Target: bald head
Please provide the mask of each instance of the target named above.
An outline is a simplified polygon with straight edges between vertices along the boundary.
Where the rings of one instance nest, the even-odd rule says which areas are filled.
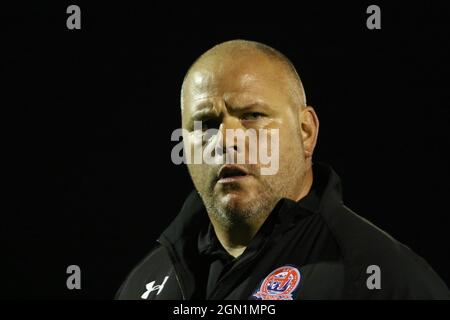
[[[203,150],[211,151],[212,158],[216,160],[211,163],[200,163],[188,162],[188,168],[196,189],[201,196],[216,231],[222,228],[224,233],[238,225],[245,228],[236,233],[238,239],[243,235],[250,239],[281,198],[298,200],[308,192],[312,179],[311,158],[317,136],[318,122],[313,109],[307,106],[302,83],[291,62],[282,54],[273,48],[257,42],[236,40],[220,44],[210,49],[196,60],[187,73],[183,82],[181,98],[184,147],[190,157],[195,154],[204,155]],[[246,161],[238,167],[246,173],[239,176],[235,171],[230,173],[234,177],[223,177],[223,164],[230,161],[242,154]],[[279,169],[268,175],[261,174],[263,168],[267,168],[268,164],[261,155],[261,151],[271,155]],[[248,155],[260,153],[256,163],[249,161]],[[245,136],[252,133],[255,141],[251,142]],[[230,131],[242,138],[227,135]],[[243,242],[249,240],[239,239]]]
[[[210,70],[216,67],[215,71],[219,73],[238,68],[242,71],[243,66],[250,70],[253,67],[267,68],[272,73],[271,77],[278,81],[284,88],[291,98],[293,106],[302,108],[306,106],[306,98],[303,86],[299,76],[291,61],[287,57],[277,50],[267,45],[255,41],[239,40],[232,40],[217,45],[202,54],[191,66],[185,76],[183,81],[181,93],[181,107],[184,109],[186,88],[190,86],[192,81],[196,82],[195,76],[200,72]]]

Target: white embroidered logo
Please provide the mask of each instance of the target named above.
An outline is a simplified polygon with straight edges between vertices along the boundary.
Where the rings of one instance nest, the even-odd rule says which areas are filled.
[[[149,282],[151,283],[146,284],[146,287],[147,291],[142,294],[141,299],[147,299],[150,293],[154,291],[158,290],[156,294],[157,295],[159,295],[163,288],[165,284],[169,277],[170,276],[166,276],[161,284],[159,285],[154,286],[155,281]]]

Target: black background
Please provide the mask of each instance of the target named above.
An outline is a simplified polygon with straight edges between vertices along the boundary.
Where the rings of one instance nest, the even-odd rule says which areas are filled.
[[[369,4],[283,3],[278,1],[245,6],[241,3],[222,2],[181,6],[176,3],[138,5],[127,2],[94,6],[77,2],[53,4],[2,6],[1,50],[2,98],[3,147],[5,199],[0,222],[1,270],[1,298],[111,299],[129,271],[152,247],[156,238],[175,216],[192,185],[185,167],[172,165],[170,153],[175,143],[170,141],[171,132],[180,126],[179,93],[184,73],[197,56],[217,43],[238,38],[260,41],[276,48],[291,58],[301,75],[310,105],[314,106],[320,119],[320,134],[315,159],[330,163],[343,179],[344,199],[349,207],[382,228],[426,259],[446,283],[450,285],[449,186],[449,57],[449,14],[445,6],[427,2],[381,5],[382,30],[368,30],[366,9]],[[66,289],[66,267],[72,264],[80,265],[82,273],[82,290]],[[82,30],[68,30],[66,8],[70,3],[81,6]]]

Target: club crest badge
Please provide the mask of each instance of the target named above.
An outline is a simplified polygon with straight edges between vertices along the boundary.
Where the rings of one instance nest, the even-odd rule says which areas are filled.
[[[301,275],[299,271],[295,266],[286,265],[276,269],[269,274],[261,283],[260,287],[253,293],[252,297],[262,300],[294,300],[292,295],[300,284]]]

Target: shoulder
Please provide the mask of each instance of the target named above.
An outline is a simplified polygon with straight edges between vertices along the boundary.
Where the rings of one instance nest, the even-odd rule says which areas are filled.
[[[149,252],[133,269],[129,274],[116,294],[115,299],[140,299],[142,292],[145,292],[145,287],[147,283],[154,281],[158,283],[164,280],[164,276],[173,272],[173,267],[167,251],[162,245],[158,245]]]
[[[323,213],[323,217],[340,249],[348,277],[348,287],[347,294],[349,298],[356,298],[403,299],[450,299],[450,292],[444,283],[426,262],[409,248],[367,220],[358,215],[345,206],[341,205]]]

